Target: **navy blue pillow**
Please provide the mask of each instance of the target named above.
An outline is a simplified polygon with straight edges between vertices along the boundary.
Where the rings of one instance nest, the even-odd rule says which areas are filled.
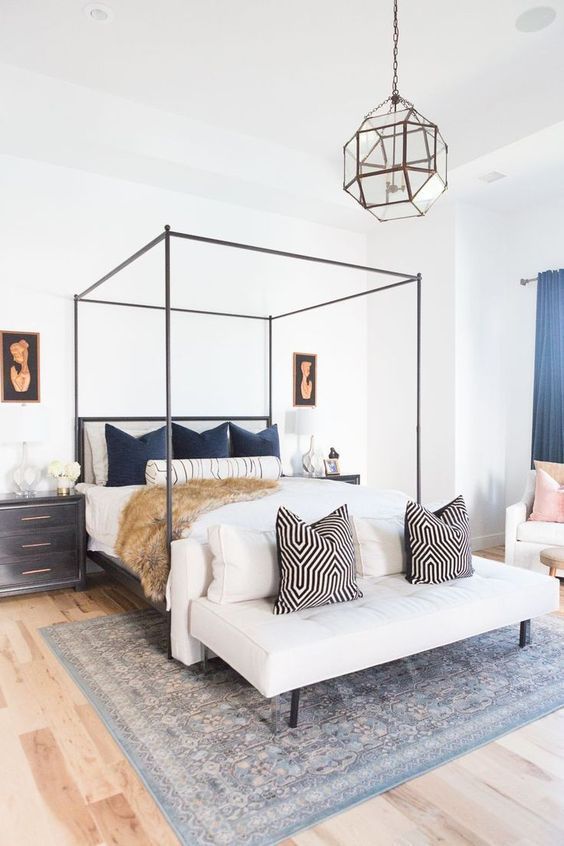
[[[133,436],[109,424],[105,424],[105,430],[108,458],[108,477],[107,486],[112,487],[145,484],[145,469],[148,459],[166,459],[166,426],[139,437]]]
[[[231,422],[230,425],[230,432],[233,457],[274,456],[280,458],[280,450],[278,429],[276,424],[257,433],[253,433],[238,426]]]
[[[175,458],[188,459],[229,457],[228,436],[228,423],[224,423],[212,429],[199,433],[184,426],[172,423],[173,454]]]

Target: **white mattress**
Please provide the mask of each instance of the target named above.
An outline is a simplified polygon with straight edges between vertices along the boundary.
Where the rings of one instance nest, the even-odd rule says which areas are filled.
[[[375,489],[322,479],[296,478],[285,477],[280,480],[280,491],[259,500],[226,505],[202,516],[187,534],[195,540],[206,543],[208,526],[224,523],[261,530],[273,530],[278,509],[283,504],[308,522],[318,519],[344,503],[348,504],[350,513],[356,516],[388,517],[403,513],[408,496],[398,491]],[[117,537],[121,511],[133,493],[145,486],[107,487],[81,483],[75,487],[86,497],[86,529],[89,536],[89,549],[115,555],[114,549]]]

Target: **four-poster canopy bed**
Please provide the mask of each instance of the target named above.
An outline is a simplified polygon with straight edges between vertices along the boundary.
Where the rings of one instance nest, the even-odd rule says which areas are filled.
[[[106,423],[140,426],[164,421],[166,430],[166,534],[169,562],[173,540],[172,508],[173,486],[171,469],[173,459],[172,422],[189,422],[201,428],[209,423],[234,420],[257,430],[262,425],[271,426],[273,413],[273,372],[272,363],[273,333],[276,322],[303,313],[339,304],[388,290],[414,284],[416,291],[415,315],[416,321],[416,371],[415,420],[416,463],[415,472],[417,502],[421,501],[421,437],[420,424],[421,402],[421,274],[410,274],[326,258],[307,255],[174,231],[167,225],[164,231],[79,294],[74,296],[74,391],[75,447],[76,457],[83,468],[83,482],[93,481],[87,434],[88,427],[102,427]],[[173,239],[199,243],[221,248],[244,251],[361,272],[391,278],[386,284],[281,313],[266,315],[177,307],[172,304],[171,287],[171,243]],[[238,320],[262,321],[267,327],[267,385],[268,409],[266,414],[241,416],[172,416],[171,363],[171,316],[173,312],[231,318]],[[163,312],[165,325],[164,373],[165,417],[80,417],[79,403],[80,367],[79,306],[92,303],[118,308],[149,309]],[[162,242],[164,246],[163,274],[164,292],[164,306],[137,302],[98,299],[91,294]],[[88,554],[112,575],[138,593],[142,593],[138,578],[114,555],[98,550]],[[165,610],[162,603],[152,602],[160,610]]]
[[[272,423],[273,405],[272,354],[273,326],[280,319],[414,283],[416,290],[416,498],[421,502],[421,274],[404,274],[371,267],[171,231],[167,225],[164,232],[80,294],[74,300],[76,451],[84,470],[84,488],[90,555],[122,581],[138,588],[147,571],[139,568],[140,579],[127,567],[128,555],[117,558],[115,550],[123,550],[115,530],[121,515],[120,535],[130,516],[141,521],[141,538],[147,529],[159,533],[159,564],[163,577],[160,610],[168,610],[168,654],[187,666],[199,663],[205,673],[210,651],[222,659],[269,701],[276,732],[281,697],[291,693],[290,727],[297,727],[301,688],[520,622],[520,647],[530,644],[530,619],[559,607],[556,580],[471,557],[468,519],[462,496],[436,512],[458,509],[452,527],[416,504],[403,492],[350,485],[343,504],[343,485],[321,480],[280,476],[280,458],[276,453],[243,453],[249,462],[261,463],[264,454],[277,464],[276,480],[261,473],[251,478],[205,477],[216,494],[223,482],[262,487],[259,497],[217,498],[194,516],[185,503],[198,489],[198,482],[178,484],[173,521],[174,422],[179,420],[202,426],[219,419],[232,434],[228,418],[173,418],[171,388],[171,313],[180,312],[266,322],[267,328],[268,413],[243,419],[250,428]],[[112,482],[106,487],[96,473],[94,448],[109,460],[108,418],[79,417],[79,306],[83,303],[164,311],[165,323],[165,418],[111,418],[118,422],[146,427],[159,420],[167,424],[160,431],[162,457],[142,454],[140,478],[135,482]],[[180,239],[393,277],[388,284],[278,314],[261,315],[173,307],[171,300],[171,239]],[[90,298],[93,291],[163,241],[165,306]],[[415,508],[428,547],[420,555],[429,572],[416,580],[406,572],[413,550],[403,525]],[[160,507],[148,514],[137,505],[149,495]],[[99,515],[112,518],[114,527],[99,529]],[[303,539],[318,532],[315,548]],[[160,476],[160,487],[155,487],[152,464]],[[281,558],[293,552],[295,556],[288,567]],[[280,530],[280,519],[298,529]],[[295,574],[293,585],[284,582],[289,570]],[[323,522],[333,541],[318,528]],[[240,459],[235,449],[227,463]],[[154,575],[152,558],[147,572]]]

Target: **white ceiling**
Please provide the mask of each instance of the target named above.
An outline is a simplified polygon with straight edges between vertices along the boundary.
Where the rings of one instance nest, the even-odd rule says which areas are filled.
[[[122,162],[133,135],[140,139],[139,105],[146,108],[142,142],[153,143],[148,180],[190,187],[189,173],[203,172],[261,186],[274,179],[252,163],[253,153],[248,154],[246,167],[239,166],[237,148],[247,136],[249,150],[257,150],[256,138],[269,143],[269,169],[278,161],[279,191],[286,190],[289,207],[298,193],[312,202],[333,203],[352,219],[360,220],[340,191],[342,143],[353,133],[365,112],[386,96],[390,86],[391,0],[283,0],[105,0],[115,14],[109,24],[94,24],[83,13],[84,0],[0,0],[0,62],[60,81],[50,87],[39,133],[31,131],[39,89],[47,85],[20,74],[16,88],[6,67],[0,122],[0,151],[39,157],[65,156],[68,164],[115,173],[117,163],[109,164],[109,147],[119,150]],[[540,33],[522,34],[514,26],[515,17],[536,0],[400,0],[400,91],[428,117],[438,122],[449,145],[451,167],[456,167],[564,120],[564,0],[548,0],[559,11],[554,25]],[[84,127],[73,125],[70,104],[82,90],[80,100],[94,107],[95,91],[131,101],[116,110],[121,118],[110,125],[99,116],[89,136],[89,160],[84,150]],[[184,161],[171,140],[199,135],[208,139]],[[156,135],[168,124],[168,145],[162,139],[157,153]],[[57,137],[64,127],[64,146]],[[73,94],[68,82],[81,87]],[[159,118],[156,109],[170,114]]]
[[[456,169],[451,176],[451,188],[459,199],[502,213],[511,213],[529,208],[541,202],[564,198],[564,121],[483,156]],[[480,178],[493,171],[503,173],[505,178],[489,184]]]

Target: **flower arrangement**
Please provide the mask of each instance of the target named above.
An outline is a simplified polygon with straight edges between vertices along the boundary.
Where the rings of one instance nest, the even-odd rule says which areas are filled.
[[[65,478],[74,483],[79,478],[81,470],[81,467],[79,463],[75,461],[71,462],[65,464],[59,460],[52,460],[48,467],[48,475],[54,478]]]

